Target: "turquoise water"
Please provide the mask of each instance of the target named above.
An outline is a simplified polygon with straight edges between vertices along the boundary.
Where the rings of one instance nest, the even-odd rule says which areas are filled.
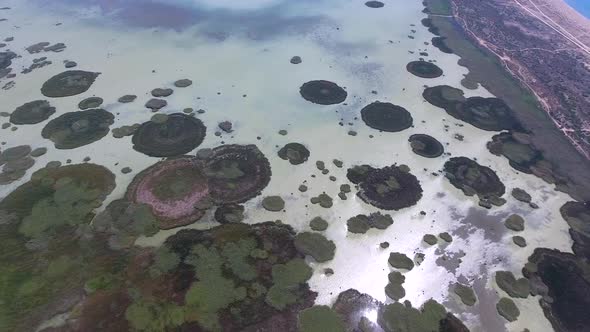
[[[586,0],[566,0],[565,2],[587,18],[590,18],[590,1]]]

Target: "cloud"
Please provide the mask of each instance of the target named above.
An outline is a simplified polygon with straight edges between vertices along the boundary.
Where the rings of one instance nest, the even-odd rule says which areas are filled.
[[[90,20],[100,22],[107,20],[126,25],[143,28],[167,28],[179,31],[198,26],[200,32],[205,36],[214,39],[222,40],[231,36],[243,37],[254,40],[263,40],[284,34],[309,32],[325,21],[325,17],[316,12],[309,11],[305,4],[313,3],[318,4],[327,0],[172,0],[35,0],[37,4],[53,11],[65,12],[80,17],[90,8],[97,9],[92,17],[83,16]]]
[[[251,10],[256,10],[276,6],[287,1],[288,0],[171,0],[155,0],[158,2],[170,4],[177,4],[179,5],[213,9],[242,10],[250,11]]]

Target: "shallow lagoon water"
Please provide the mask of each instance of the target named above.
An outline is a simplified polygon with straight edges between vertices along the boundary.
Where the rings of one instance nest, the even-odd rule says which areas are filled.
[[[418,1],[389,0],[382,9],[367,8],[362,1],[243,1],[236,5],[228,1],[50,1],[3,1],[10,10],[0,11],[3,38],[15,37],[6,47],[22,56],[13,60],[15,86],[2,92],[3,110],[8,112],[29,101],[43,98],[39,89],[48,78],[63,71],[63,60],[77,61],[77,69],[102,73],[87,92],[68,98],[48,98],[57,111],[50,119],[77,110],[79,101],[95,95],[106,100],[101,107],[116,115],[112,128],[146,122],[154,114],[144,106],[153,88],[170,87],[175,90],[159,113],[171,114],[189,107],[206,111],[197,115],[207,126],[207,135],[200,148],[211,148],[224,144],[256,144],[271,163],[272,179],[261,195],[245,203],[245,223],[252,224],[279,219],[299,232],[309,231],[309,221],[319,215],[331,224],[323,234],[337,245],[334,259],[322,264],[306,258],[314,272],[308,284],[318,294],[315,304],[331,305],[340,292],[352,288],[390,304],[384,290],[390,270],[388,259],[390,251],[405,253],[411,259],[419,252],[425,254],[424,262],[404,274],[406,297],[416,308],[431,298],[443,304],[473,331],[524,330],[543,331],[552,329],[534,296],[515,300],[522,313],[518,320],[510,324],[497,314],[495,303],[503,294],[492,279],[495,270],[509,270],[520,276],[520,270],[535,248],[542,246],[572,252],[568,228],[558,209],[570,198],[534,176],[515,172],[504,158],[493,155],[484,147],[495,133],[483,131],[454,118],[422,99],[423,86],[448,85],[460,88],[466,69],[457,64],[458,56],[443,53],[428,43],[433,36],[421,24],[423,5]],[[116,176],[116,187],[97,211],[124,195],[127,187],[136,174],[160,160],[133,150],[130,137],[116,139],[110,133],[99,141],[70,150],[58,150],[40,135],[45,122],[0,131],[5,148],[23,144],[49,148],[21,180],[0,187],[0,198],[7,195],[50,161],[82,163],[85,157],[110,169]],[[350,234],[345,224],[349,217],[379,211],[350,193],[346,201],[338,198],[339,186],[347,182],[346,168],[366,163],[381,168],[395,163],[407,165],[421,183],[424,193],[417,205],[390,213],[395,223],[385,230],[371,229],[365,234]],[[450,156],[467,156],[495,170],[507,189],[507,205],[486,210],[449,183],[442,174],[435,176]],[[390,102],[408,109],[415,126],[397,133],[380,132],[365,125],[360,118],[360,109],[375,101]],[[330,80],[347,89],[347,102],[335,105],[317,105],[304,100],[299,93],[300,86],[310,80]],[[407,139],[414,134],[428,134],[442,142],[448,155],[428,160],[413,153]],[[211,208],[203,218],[190,226],[160,231],[154,236],[137,238],[136,246],[159,247],[170,236],[185,228],[207,229],[216,225]],[[406,71],[406,63],[422,58],[435,61],[445,75],[431,79],[419,78]],[[311,152],[308,162],[295,166],[277,156],[278,149],[291,142],[303,143]],[[528,246],[521,249],[512,243],[513,233],[503,226],[503,220],[512,213],[520,213],[527,221],[525,231],[518,234],[526,238]],[[472,307],[465,307],[449,288],[457,281],[473,285],[479,301]],[[66,44],[67,48],[59,53],[28,54],[24,48],[41,41]],[[514,187],[524,188],[541,208],[534,210],[510,197],[509,193]],[[285,201],[285,212],[270,212],[262,209],[262,197],[280,195]],[[454,242],[429,246],[422,242],[424,234],[451,233]],[[20,69],[42,55],[54,63],[27,74],[20,74]],[[335,200],[329,210],[309,202],[324,191]],[[218,122],[232,121],[234,131],[216,136]],[[187,88],[174,88],[173,82],[186,77],[194,82]],[[465,91],[465,96],[492,96],[482,88]],[[116,103],[125,94],[137,94],[137,101],[127,104]],[[325,175],[315,167],[318,160],[324,161],[330,173]],[[295,66],[288,60],[299,55],[303,61]],[[67,314],[47,323],[57,326]],[[305,182],[309,189],[302,194],[297,188]],[[345,164],[341,169],[332,164],[334,158]],[[387,250],[378,246],[385,241],[391,244]],[[324,274],[325,267],[335,270],[333,275]],[[129,174],[120,173],[125,166],[133,170]],[[0,80],[2,87],[9,79]]]

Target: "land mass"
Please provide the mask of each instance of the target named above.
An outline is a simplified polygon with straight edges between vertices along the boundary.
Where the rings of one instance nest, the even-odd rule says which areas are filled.
[[[505,100],[514,111],[526,129],[534,134],[533,143],[555,167],[557,172],[567,185],[557,186],[578,199],[590,200],[590,88],[590,21],[575,11],[561,0],[490,0],[485,2],[473,0],[424,0],[432,26],[431,31],[441,36],[446,47],[461,57],[460,64],[469,68],[470,72],[463,81],[464,87],[473,88],[479,83],[495,95]]]

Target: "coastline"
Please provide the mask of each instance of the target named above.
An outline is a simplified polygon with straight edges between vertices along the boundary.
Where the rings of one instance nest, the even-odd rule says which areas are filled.
[[[547,3],[547,7],[553,9],[552,15],[553,14],[565,17],[569,20],[578,25],[585,31],[579,35],[585,35],[587,41],[590,41],[590,18],[585,16],[579,11],[564,0],[543,0]],[[586,26],[584,30],[584,25]]]
[[[438,30],[438,34],[445,39],[445,43],[454,53],[460,57],[459,64],[470,69],[462,83],[467,88],[475,87],[479,83],[493,94],[502,99],[512,108],[526,130],[534,133],[533,142],[534,146],[541,150],[545,158],[555,166],[557,174],[567,179],[567,187],[558,185],[557,190],[568,192],[572,197],[578,200],[590,200],[590,160],[577,149],[573,138],[565,134],[558,121],[550,113],[549,104],[544,100],[545,96],[535,91],[527,81],[520,76],[521,72],[528,69],[512,65],[512,59],[504,56],[496,51],[466,26],[464,19],[457,12],[457,7],[452,0],[425,0],[424,4],[433,26]],[[571,7],[567,6],[562,0],[546,2],[554,4],[554,9],[566,7],[573,11]],[[576,12],[582,19],[586,19]]]

